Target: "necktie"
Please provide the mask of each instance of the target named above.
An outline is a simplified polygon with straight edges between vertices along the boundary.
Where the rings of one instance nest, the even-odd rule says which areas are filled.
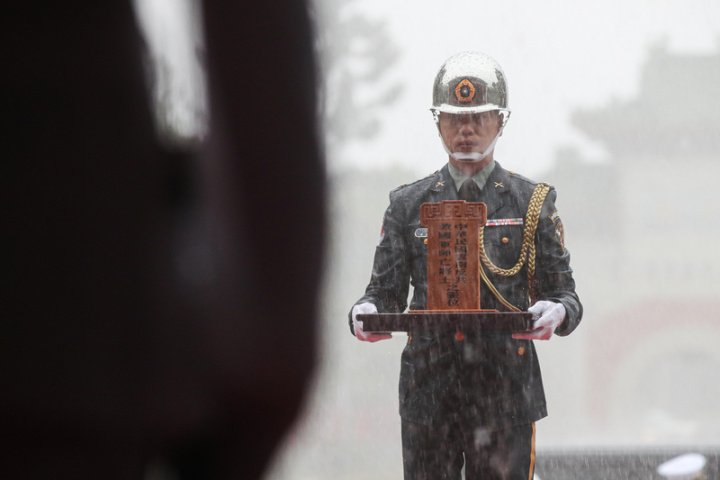
[[[458,198],[470,202],[475,202],[479,200],[481,191],[478,185],[472,178],[468,178],[468,179],[464,181],[460,188],[458,192]]]

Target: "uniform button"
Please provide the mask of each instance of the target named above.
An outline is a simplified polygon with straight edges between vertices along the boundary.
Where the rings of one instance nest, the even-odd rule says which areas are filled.
[[[465,336],[463,332],[459,330],[455,332],[455,341],[460,342],[462,342],[465,338]]]
[[[423,240],[424,245],[427,245],[428,244],[428,240],[427,238]]]
[[[508,237],[502,237],[501,242],[504,244],[508,244],[510,240]]]
[[[523,346],[519,346],[517,350],[517,355],[519,356],[523,356],[525,353],[525,347]]]

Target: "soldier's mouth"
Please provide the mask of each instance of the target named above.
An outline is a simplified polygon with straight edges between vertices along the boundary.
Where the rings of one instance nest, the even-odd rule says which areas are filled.
[[[467,152],[477,147],[477,142],[461,142],[457,144],[456,145],[456,150],[459,151]]]

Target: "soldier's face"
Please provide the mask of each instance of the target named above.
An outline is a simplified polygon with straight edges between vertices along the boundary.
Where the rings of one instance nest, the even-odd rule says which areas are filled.
[[[484,152],[494,139],[499,131],[502,119],[498,111],[480,113],[470,114],[454,114],[440,113],[439,120],[439,130],[445,144],[451,152],[461,152],[465,153],[476,152]]]

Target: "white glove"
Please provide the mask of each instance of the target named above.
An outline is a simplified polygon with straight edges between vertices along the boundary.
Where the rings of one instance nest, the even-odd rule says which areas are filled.
[[[377,313],[377,309],[375,305],[369,302],[365,302],[354,306],[352,310],[352,315],[353,327],[355,335],[360,341],[376,342],[378,341],[392,338],[391,334],[387,332],[371,332],[365,333],[363,330],[363,322],[356,319],[358,314],[368,314]]]
[[[533,314],[533,330],[525,333],[516,333],[511,336],[515,339],[536,340],[549,340],[558,326],[564,321],[566,314],[566,310],[564,304],[543,300],[537,302],[528,309],[528,312]]]

